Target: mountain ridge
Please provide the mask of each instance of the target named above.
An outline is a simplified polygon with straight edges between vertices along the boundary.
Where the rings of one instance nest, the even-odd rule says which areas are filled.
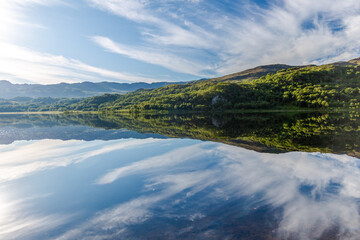
[[[257,66],[253,68],[248,69],[219,77],[208,79],[204,81],[208,81],[216,82],[231,81],[247,81],[256,79],[265,75],[269,73],[274,73],[280,70],[285,69],[296,67],[300,67],[298,66],[294,66],[283,64],[270,64],[268,65],[263,65]]]

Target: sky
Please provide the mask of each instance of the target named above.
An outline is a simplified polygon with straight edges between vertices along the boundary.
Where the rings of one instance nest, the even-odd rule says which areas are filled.
[[[134,82],[185,81],[221,76],[261,65],[280,63],[292,65],[319,64],[353,59],[360,56],[360,0],[190,0],[0,0],[0,78],[15,83],[29,83],[52,84],[63,82],[69,83],[89,81],[94,82],[108,81],[129,83]]]

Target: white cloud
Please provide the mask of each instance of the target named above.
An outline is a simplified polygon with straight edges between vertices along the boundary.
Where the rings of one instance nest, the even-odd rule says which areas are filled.
[[[93,6],[137,23],[141,25],[140,30],[144,37],[144,45],[153,46],[146,51],[139,51],[141,57],[135,56],[136,48],[118,44],[120,51],[113,51],[149,63],[153,53],[156,60],[156,50],[162,48],[166,50],[168,56],[179,52],[179,48],[186,49],[178,54],[182,59],[191,61],[195,57],[200,60],[196,61],[196,71],[186,65],[179,63],[167,64],[167,58],[163,61],[155,61],[151,63],[176,71],[197,74],[211,70],[219,75],[235,72],[261,64],[284,63],[296,65],[314,63],[318,64],[357,57],[360,53],[360,30],[359,26],[360,4],[358,0],[321,0],[315,2],[311,0],[286,0],[273,2],[265,9],[248,2],[244,3],[236,1],[228,3],[230,11],[218,8],[216,4],[205,1],[181,1],[103,0],[87,0]],[[104,44],[98,41],[99,45],[109,50]],[[208,51],[213,54],[209,58]],[[143,58],[141,54],[148,56]],[[143,48],[141,44],[138,48]]]
[[[132,0],[126,0],[116,1],[110,0],[106,1],[90,0],[91,5],[136,22],[142,24],[143,28],[142,34],[148,42],[150,47],[138,46],[127,46],[116,42],[108,38],[101,36],[94,36],[93,40],[102,47],[109,51],[123,55],[135,59],[164,67],[173,71],[201,76],[208,76],[203,73],[211,69],[211,63],[206,63],[198,61],[193,57],[184,56],[184,52],[188,51],[180,48],[212,49],[215,45],[214,40],[216,39],[213,33],[209,32],[185,19],[180,20],[184,26],[181,26],[156,15],[148,6],[152,4],[148,1]],[[188,1],[192,4],[198,3],[198,1]],[[166,9],[157,9],[160,11],[168,12]],[[180,18],[174,13],[172,17]]]
[[[122,73],[108,70],[89,65],[77,60],[67,58],[63,56],[58,56],[34,51],[12,44],[0,41],[0,78],[6,79],[15,82],[24,82],[22,81],[37,83],[47,84],[63,82],[76,82],[91,81],[96,82],[108,80],[126,82],[155,82],[159,80],[126,73]]]
[[[311,1],[285,1],[282,6],[272,6],[267,10],[262,10],[258,11],[259,17],[254,20],[242,19],[235,19],[225,31],[233,33],[225,45],[230,47],[224,51],[226,51],[224,59],[225,63],[217,70],[221,73],[225,73],[235,71],[240,66],[247,66],[259,64],[283,63],[294,64],[324,63],[339,60],[348,60],[360,54],[359,43],[360,32],[352,30],[360,12],[360,6],[358,2],[353,0],[341,1],[328,1],[324,0],[315,2]],[[331,26],[336,23],[341,25],[344,30],[334,31]],[[310,28],[303,27],[306,23],[313,26]],[[233,56],[229,55],[230,51],[236,54]]]
[[[45,27],[40,24],[31,22],[23,13],[26,8],[31,5],[42,5],[46,6],[57,5],[64,5],[65,3],[61,0],[0,0],[0,40],[7,40],[11,39],[14,35],[18,34],[17,30],[16,30],[18,26],[37,27]]]
[[[157,4],[157,1],[131,0],[88,0],[92,6],[97,7],[101,9],[136,22],[141,23],[145,26],[153,26],[157,27],[159,31],[154,32],[153,29],[144,32],[147,36],[151,37],[154,42],[159,42],[165,44],[180,46],[197,47],[201,48],[212,47],[212,44],[208,41],[214,37],[214,35],[185,19],[183,21],[186,27],[175,24],[160,16],[159,16],[150,8],[153,3]],[[166,9],[161,9],[161,6],[166,4],[166,2],[159,2],[160,7],[158,10],[168,11]]]
[[[184,59],[175,55],[164,52],[165,51],[150,49],[141,49],[137,47],[133,47],[124,45],[119,43],[116,43],[110,39],[105,37],[97,36],[92,37],[93,41],[108,51],[123,55],[128,57],[149,63],[159,65],[174,71],[202,76],[201,70],[205,67],[197,63],[193,62],[190,60]]]

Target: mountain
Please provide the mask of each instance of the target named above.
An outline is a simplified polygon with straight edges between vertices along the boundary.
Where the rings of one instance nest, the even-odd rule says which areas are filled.
[[[107,94],[80,99],[57,100],[51,99],[34,99],[29,102],[12,101],[0,101],[0,111],[81,111],[101,111],[106,112],[129,111],[135,112],[146,111],[181,111],[185,110],[200,111],[214,111],[256,109],[320,109],[341,108],[360,109],[360,59],[354,59],[347,62],[339,62],[318,66],[312,65],[295,67],[280,64],[261,66],[237,73],[217,78],[194,81],[181,84],[175,84],[153,89],[141,89],[125,94]]]
[[[123,94],[140,89],[150,89],[162,87],[174,83],[168,82],[146,83],[126,83],[104,82],[97,83],[89,82],[75,83],[71,84],[65,83],[46,85],[36,84],[12,84],[11,82],[4,80],[0,80],[0,98],[5,99],[10,99],[18,97],[26,97],[37,98],[41,97],[64,98],[81,98],[94,96],[103,94],[108,93],[112,93]],[[177,84],[181,84],[178,81]]]
[[[350,62],[348,63],[359,65],[360,63],[360,57],[358,58],[353,59],[347,62]]]

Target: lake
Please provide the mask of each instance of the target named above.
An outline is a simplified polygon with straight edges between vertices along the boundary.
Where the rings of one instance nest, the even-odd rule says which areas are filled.
[[[89,114],[69,115],[0,115],[0,239],[270,239],[359,239],[360,233],[360,117],[357,112],[319,113],[304,113],[189,114],[179,115],[93,115]]]

